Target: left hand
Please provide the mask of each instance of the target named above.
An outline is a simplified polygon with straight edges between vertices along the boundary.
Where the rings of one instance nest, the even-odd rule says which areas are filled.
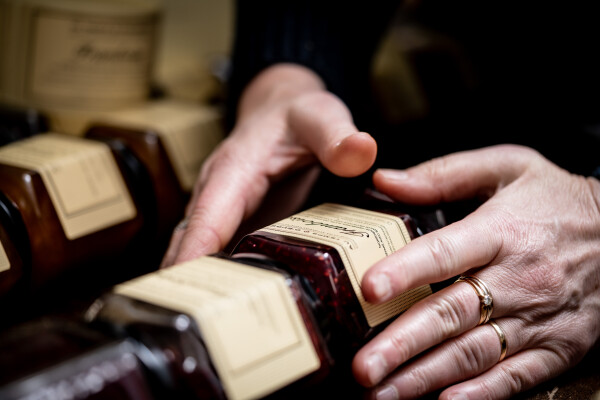
[[[163,268],[222,250],[229,244],[242,224],[257,215],[256,211],[261,209],[264,218],[274,222],[283,218],[299,208],[311,189],[322,166],[337,175],[347,177],[359,176],[371,167],[377,154],[377,143],[368,133],[358,131],[347,106],[335,95],[327,91],[324,83],[314,71],[299,65],[282,63],[271,66],[259,73],[245,89],[240,101],[235,125],[232,131],[211,154],[203,164],[185,212],[186,217],[174,231],[161,264]],[[278,190],[280,184],[287,186],[285,196],[277,196],[275,203],[264,203],[269,193]]]
[[[375,264],[365,275],[361,285],[366,299],[374,303],[382,302],[408,289],[460,275],[475,275],[485,283],[493,297],[493,318],[505,334],[507,346],[506,358],[500,362],[500,337],[490,324],[478,325],[480,317],[480,300],[472,286],[464,282],[453,284],[421,301],[401,315],[356,354],[353,364],[354,375],[361,385],[373,388],[371,396],[378,399],[418,398],[426,393],[445,387],[439,399],[505,399],[558,375],[576,364],[599,341],[600,329],[600,183],[596,179],[573,175],[553,164],[534,150],[519,146],[503,145],[454,154],[429,161],[404,171],[378,170],[373,177],[376,188],[398,201],[420,204],[430,204],[482,196],[488,199],[479,208],[462,220],[418,238],[397,252]]]

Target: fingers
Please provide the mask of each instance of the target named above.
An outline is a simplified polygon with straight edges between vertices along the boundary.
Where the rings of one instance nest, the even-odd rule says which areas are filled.
[[[485,398],[501,400],[510,398],[516,394],[529,389],[541,382],[551,379],[565,370],[564,360],[556,353],[544,348],[536,348],[515,355],[496,365],[488,371],[474,378],[451,387],[442,392],[439,398],[445,400],[459,399],[464,400],[472,400]]]
[[[431,204],[447,201],[452,201],[479,196],[488,196],[500,186],[504,186],[517,177],[520,173],[531,161],[532,154],[537,154],[533,150],[518,146],[504,145],[469,151],[461,152],[434,159],[405,170],[380,169],[373,174],[373,182],[378,190],[399,201],[412,203]]]
[[[358,381],[365,386],[372,386],[380,382],[382,378],[393,371],[398,367],[423,352],[438,345],[448,339],[462,334],[480,324],[481,308],[481,301],[476,292],[469,284],[460,282],[452,285],[422,300],[413,306],[400,316],[360,350],[356,355],[353,364],[354,373]],[[493,296],[494,292],[500,294],[504,291],[499,289],[496,280],[490,279],[486,284],[491,290],[490,294],[494,299],[493,304],[507,301],[503,296]],[[498,313],[492,306],[492,315],[497,318],[512,310],[502,307]]]
[[[534,348],[522,351],[527,344],[523,334],[523,322],[516,318],[503,318],[496,321],[506,338],[507,348],[506,359],[500,360],[502,346],[498,334],[490,324],[484,324],[457,337],[450,339],[397,370],[385,380],[372,389],[370,398],[379,399],[417,399],[428,393],[444,387],[449,387],[440,394],[439,399],[505,399],[534,386],[538,383],[554,377],[565,369],[564,360],[556,353],[545,348]]]
[[[240,122],[225,144],[207,161],[208,167],[203,168],[186,212],[189,222],[186,231],[174,233],[162,263],[162,267],[221,250],[227,245],[244,219],[254,212],[266,194],[271,184],[302,168],[315,164],[315,155],[327,169],[341,176],[355,176],[368,170],[374,162],[377,150],[374,139],[366,133],[358,132],[346,107],[337,97],[322,90],[314,90],[301,94],[296,93],[293,100],[285,99],[247,114],[244,121]]]
[[[321,163],[333,173],[343,177],[352,177],[366,172],[373,164],[376,158],[377,148],[375,140],[367,133],[359,132],[352,120],[352,116],[346,106],[334,95],[324,92],[319,92],[299,98],[292,106],[288,114],[288,123],[291,130],[297,135],[298,139],[316,155]]]
[[[199,185],[201,188],[190,202],[186,211],[187,226],[183,229],[176,229],[172,235],[169,247],[161,264],[162,268],[208,254],[215,253],[222,250],[235,233],[243,219],[254,210],[268,189],[267,179],[261,172],[253,170],[253,164],[245,167],[245,163],[241,161],[229,162],[228,157],[215,157],[218,161],[210,163],[210,173],[202,174],[204,181]]]
[[[368,302],[379,303],[384,302],[409,289],[425,284],[451,278],[469,269],[484,266],[493,261],[501,249],[503,243],[501,235],[490,222],[494,220],[489,217],[484,210],[476,214],[472,214],[462,220],[416,239],[396,252],[374,264],[365,274],[362,281],[362,291]]]
[[[497,333],[489,324],[485,324],[447,341],[402,368],[371,391],[374,398],[379,398],[386,394],[390,394],[397,399],[409,399],[418,398],[434,390],[467,380],[483,373],[505,361],[500,361],[501,345]],[[510,344],[510,352],[508,356],[514,354],[514,350],[521,347],[518,321],[501,319],[497,321]]]
[[[408,289],[424,284],[450,278],[470,269],[487,265],[494,260],[505,244],[503,240],[504,214],[492,206],[485,205],[462,220],[419,238],[390,256],[377,263],[367,271],[362,281],[363,294],[368,301],[376,303],[383,302]],[[509,185],[526,168],[541,157],[531,149],[507,145],[455,154],[432,160],[405,171],[377,171],[374,176],[374,182],[381,191],[397,200],[421,203],[434,203],[467,198],[485,193],[488,197],[499,188]]]
[[[173,264],[176,257],[178,253],[181,241],[189,223],[189,219],[186,217],[180,222],[174,230],[170,239],[169,245],[160,265],[160,268],[165,268]]]
[[[446,339],[460,334],[476,326],[479,318],[479,301],[465,285],[458,285],[454,284],[435,294],[430,296],[415,304],[357,352],[353,362],[353,370],[358,382],[365,386],[372,386],[380,382],[385,376],[410,359],[425,350],[437,345]],[[423,326],[428,326],[427,330],[423,330]]]
[[[565,306],[565,293],[579,293],[583,284],[572,285],[574,265],[584,265],[578,258],[556,249],[557,236],[560,229],[557,215],[576,217],[567,227],[577,226],[578,230],[568,229],[568,240],[581,250],[582,226],[581,212],[562,209],[564,204],[571,206],[582,198],[578,179],[562,173],[535,152],[514,146],[502,146],[436,159],[405,171],[380,171],[373,177],[379,190],[400,201],[432,203],[484,195],[490,198],[470,215],[458,222],[417,239],[372,267],[363,278],[362,289],[368,301],[381,302],[407,289],[461,274],[470,269],[479,269],[466,274],[480,276],[493,295],[493,316],[504,333],[508,344],[508,358],[501,360],[500,334],[487,324],[478,326],[489,314],[484,289],[465,283],[454,284],[413,306],[357,353],[353,366],[356,377],[364,385],[378,385],[371,394],[377,398],[417,398],[427,392],[460,382],[441,393],[440,399],[504,399],[546,380],[569,368],[597,339],[597,333],[589,335],[589,311],[579,307],[571,309]],[[577,194],[578,198],[567,202],[560,196],[567,192]],[[588,205],[581,209],[596,209]]]

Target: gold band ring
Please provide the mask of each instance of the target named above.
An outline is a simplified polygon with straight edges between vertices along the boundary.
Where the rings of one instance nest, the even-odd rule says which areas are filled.
[[[462,282],[466,282],[473,287],[480,301],[480,318],[478,324],[479,325],[486,323],[490,320],[493,310],[493,298],[486,284],[478,278],[474,276],[460,276],[454,283]]]
[[[498,362],[501,362],[505,357],[507,353],[507,345],[506,336],[504,332],[494,320],[490,320],[489,323],[494,329],[496,332],[500,341],[501,350],[500,355]]]

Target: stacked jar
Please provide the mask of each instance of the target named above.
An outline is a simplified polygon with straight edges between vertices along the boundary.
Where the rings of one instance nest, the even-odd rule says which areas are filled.
[[[418,301],[432,293],[430,284],[409,290],[382,304],[375,305],[365,300],[360,287],[362,277],[371,265],[401,248],[415,238],[445,225],[445,218],[441,210],[433,208],[416,208],[395,203],[376,192],[370,190],[353,206],[329,203],[318,205],[251,233],[242,238],[233,251],[233,255],[260,254],[282,263],[288,270],[306,277],[324,305],[332,322],[332,342],[331,349],[337,357],[351,357],[353,352],[385,327],[392,319]]]
[[[135,356],[144,366],[144,382],[154,382],[151,393],[185,399],[210,398],[222,399],[283,398],[313,393],[312,389],[336,372],[336,364],[344,370],[355,349],[396,315],[432,292],[428,285],[412,290],[384,305],[370,307],[362,301],[360,292],[354,289],[353,282],[375,260],[400,248],[413,238],[442,226],[445,222],[440,210],[403,210],[396,204],[370,197],[361,207],[333,204],[324,204],[306,210],[251,234],[241,241],[234,254],[206,256],[141,276],[115,286],[113,290],[97,299],[88,309],[85,316],[86,329],[113,338],[113,343],[135,343]],[[6,387],[24,389],[12,381]],[[38,374],[47,374],[47,368],[40,368]]]
[[[0,64],[0,102],[43,109],[74,109],[85,110],[114,109],[141,103],[148,97],[155,54],[161,8],[159,0],[0,0],[0,15],[2,19],[0,35],[0,58],[11,61]]]
[[[107,143],[55,133],[44,133],[0,147],[0,190],[5,197],[7,208],[22,221],[29,246],[20,246],[28,252],[20,257],[30,261],[26,267],[30,281],[27,285],[33,289],[40,288],[60,279],[64,274],[77,268],[101,267],[108,273],[116,273],[109,266],[114,265],[114,258],[143,242],[144,226],[152,220],[151,209],[146,199],[151,197],[145,193],[147,186],[139,183],[144,181],[143,170],[135,158],[119,142]]]

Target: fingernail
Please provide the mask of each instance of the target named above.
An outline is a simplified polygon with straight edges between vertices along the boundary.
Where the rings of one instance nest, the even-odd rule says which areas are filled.
[[[408,173],[403,170],[389,169],[378,169],[379,173],[383,174],[383,176],[387,179],[396,181],[400,181],[408,179],[409,175]]]
[[[380,354],[376,353],[371,355],[367,361],[366,364],[368,372],[368,377],[372,385],[374,385],[378,383],[382,380],[386,373],[385,362]]]
[[[374,288],[374,293],[377,299],[381,301],[387,300],[391,295],[391,286],[390,281],[387,275],[382,273],[375,275],[372,279],[373,284]]]
[[[468,400],[468,397],[465,395],[461,393],[457,393],[459,394],[455,394],[450,397],[449,396],[449,400]]]
[[[379,400],[396,400],[399,398],[398,393],[395,387],[390,385],[388,385],[377,391],[376,395],[376,399]]]

